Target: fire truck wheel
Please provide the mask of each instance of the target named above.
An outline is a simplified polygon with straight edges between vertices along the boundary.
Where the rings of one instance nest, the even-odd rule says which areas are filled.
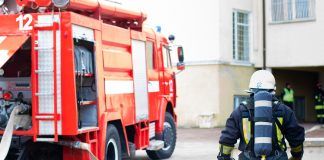
[[[106,159],[104,160],[121,160],[121,143],[119,134],[117,128],[113,125],[109,124],[107,129],[106,144]]]
[[[162,139],[164,142],[164,148],[160,149],[162,150],[154,151],[147,151],[148,156],[152,159],[165,159],[170,158],[174,151],[176,144],[176,126],[173,117],[170,113],[166,113],[165,115],[164,130],[162,135]]]

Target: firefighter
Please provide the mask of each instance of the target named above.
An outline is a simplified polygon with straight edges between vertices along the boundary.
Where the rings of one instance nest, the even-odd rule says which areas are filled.
[[[322,89],[322,85],[318,83],[317,86],[316,90],[315,91],[315,108],[317,116],[317,119],[319,123],[323,124],[324,122],[324,107],[323,103],[324,95],[324,91]]]
[[[263,70],[255,72],[252,76],[250,81],[248,93],[250,93],[250,97],[247,103],[241,103],[239,107],[235,109],[227,120],[225,128],[221,133],[219,142],[220,144],[220,151],[218,157],[219,160],[231,160],[231,153],[238,139],[240,139],[239,149],[241,152],[239,156],[239,160],[258,160],[266,157],[260,157],[256,156],[256,146],[260,144],[262,145],[268,143],[270,144],[271,153],[265,158],[268,160],[287,160],[287,159],[285,139],[287,139],[291,148],[292,159],[291,157],[290,160],[300,160],[303,155],[303,144],[305,137],[305,132],[303,127],[299,126],[296,118],[292,110],[282,103],[274,96],[276,87],[275,86],[275,78],[270,72]],[[254,94],[258,94],[259,92],[270,93],[271,99],[270,104],[273,103],[272,108],[270,108],[272,114],[270,119],[272,122],[271,129],[274,129],[267,135],[271,135],[271,139],[271,141],[260,142],[269,139],[263,137],[257,140],[254,138],[257,133],[264,132],[259,130],[254,130],[256,125],[261,125],[256,123],[257,120],[254,116],[257,107],[254,107]],[[262,123],[263,125],[268,123]]]
[[[293,110],[294,102],[294,90],[292,88],[290,83],[286,83],[286,87],[283,90],[281,94],[281,96],[283,103],[289,107]]]

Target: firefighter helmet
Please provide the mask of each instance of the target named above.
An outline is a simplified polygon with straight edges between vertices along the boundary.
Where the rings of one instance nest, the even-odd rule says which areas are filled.
[[[249,87],[251,89],[260,89],[275,90],[276,88],[276,84],[275,79],[272,73],[266,70],[260,70],[255,72],[254,72],[252,76],[251,77]]]

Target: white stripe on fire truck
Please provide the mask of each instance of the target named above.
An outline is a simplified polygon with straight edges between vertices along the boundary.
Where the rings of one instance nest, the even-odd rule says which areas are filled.
[[[6,36],[0,36],[0,44],[8,37]]]
[[[119,80],[106,80],[105,83],[105,93],[108,94],[125,94],[134,93],[134,85],[133,81],[125,80],[127,81]],[[159,87],[159,81],[149,81],[148,84],[148,92],[158,92],[160,91]]]
[[[9,54],[8,56],[9,51],[7,50],[0,50],[0,67],[5,64],[8,59],[9,59]]]
[[[148,91],[151,92],[159,92],[160,90],[159,81],[149,81],[148,86]]]

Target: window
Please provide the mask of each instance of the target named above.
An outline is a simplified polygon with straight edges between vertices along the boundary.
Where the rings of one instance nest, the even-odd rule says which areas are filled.
[[[234,108],[235,110],[238,106],[239,108],[239,105],[243,102],[247,102],[249,98],[249,96],[245,95],[234,95]]]
[[[303,20],[314,19],[315,17],[315,0],[271,0],[272,20],[272,22],[285,22]]]
[[[146,42],[146,54],[147,68],[153,70],[154,68],[154,49],[153,42],[148,42],[150,41]]]
[[[233,58],[234,60],[247,62],[249,61],[250,45],[249,16],[250,15],[246,12],[234,11],[233,14]]]
[[[163,46],[163,52],[162,50],[163,54],[164,68],[171,68],[171,63],[170,54],[170,50],[165,46]]]

